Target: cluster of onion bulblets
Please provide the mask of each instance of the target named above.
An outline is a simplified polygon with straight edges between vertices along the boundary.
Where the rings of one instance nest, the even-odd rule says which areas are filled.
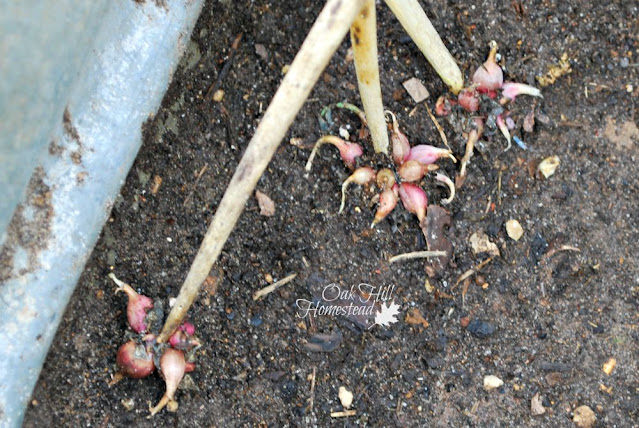
[[[439,169],[435,163],[440,159],[447,157],[456,162],[455,158],[450,150],[423,144],[411,146],[407,137],[399,128],[395,115],[387,110],[386,115],[392,119],[391,141],[392,155],[395,171],[389,168],[383,168],[376,170],[368,165],[355,168],[357,158],[363,154],[363,149],[359,144],[347,141],[335,136],[325,136],[319,139],[314,148],[305,169],[310,170],[314,156],[321,145],[328,143],[338,148],[341,157],[347,167],[354,171],[342,184],[342,197],[339,213],[343,212],[346,200],[346,190],[350,184],[368,185],[374,182],[380,191],[375,198],[379,204],[371,226],[373,227],[389,215],[395,209],[400,199],[404,208],[409,212],[416,215],[421,223],[425,220],[428,203],[427,194],[418,184],[426,174]],[[441,203],[450,203],[454,194],[454,187],[451,180],[444,173],[437,173],[436,180],[447,185],[451,191],[451,196]]]
[[[116,292],[121,291],[128,295],[127,314],[128,324],[136,335],[122,345],[117,352],[116,362],[119,369],[111,382],[112,385],[125,377],[140,379],[151,375],[157,368],[165,380],[166,392],[156,406],[150,407],[151,415],[154,415],[166,406],[169,411],[177,411],[178,404],[174,397],[177,389],[185,374],[195,370],[194,356],[196,350],[202,345],[195,335],[195,326],[189,322],[183,322],[180,326],[170,337],[167,344],[158,344],[156,338],[156,334],[150,331],[156,329],[150,326],[160,326],[162,320],[157,318],[163,311],[153,309],[159,309],[149,297],[137,293],[131,286],[120,281],[113,274],[109,275],[118,285]]]
[[[509,105],[514,102],[517,96],[526,95],[541,97],[541,91],[537,88],[526,84],[514,82],[505,82],[502,68],[497,62],[498,44],[494,41],[490,41],[490,52],[486,61],[473,73],[471,85],[461,90],[456,100],[441,95],[437,101],[435,111],[438,116],[448,116],[456,105],[472,115],[470,122],[471,128],[467,133],[466,153],[462,159],[460,171],[457,182],[457,187],[461,187],[466,177],[466,167],[474,149],[474,144],[482,137],[486,120],[492,120],[507,141],[506,151],[511,148],[511,138],[510,131],[515,127],[514,122],[510,117]]]
[[[346,190],[351,183],[366,185],[375,182],[380,191],[376,197],[378,201],[378,208],[371,226],[373,227],[387,216],[396,207],[399,199],[406,210],[416,215],[421,223],[424,219],[428,203],[426,193],[418,184],[426,174],[439,169],[435,162],[446,156],[457,162],[451,150],[422,144],[411,147],[406,135],[400,131],[395,115],[387,111],[386,115],[392,118],[391,142],[392,148],[392,156],[396,172],[388,168],[376,170],[369,166],[356,167],[356,159],[363,154],[363,149],[359,144],[331,135],[323,136],[317,141],[306,165],[306,170],[310,171],[317,150],[324,144],[331,144],[337,148],[345,165],[354,172],[342,184],[342,200],[339,213],[345,208]],[[436,175],[436,180],[448,186],[451,195],[442,201],[442,205],[450,203],[455,195],[455,187],[461,187],[466,177],[466,168],[476,143],[484,134],[484,124],[487,119],[492,119],[508,142],[507,151],[511,146],[511,138],[509,130],[515,126],[507,107],[519,95],[541,96],[539,89],[522,83],[504,82],[503,70],[496,61],[498,47],[497,42],[491,41],[488,59],[473,73],[471,85],[461,90],[456,99],[443,96],[438,99],[435,108],[436,113],[443,117],[448,116],[458,105],[460,110],[472,115],[469,119],[472,128],[467,132],[466,152],[461,161],[461,167],[455,185],[449,177],[439,171]]]

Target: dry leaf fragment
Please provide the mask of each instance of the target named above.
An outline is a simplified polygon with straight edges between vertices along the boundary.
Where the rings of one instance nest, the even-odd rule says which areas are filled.
[[[523,229],[521,225],[517,220],[513,219],[507,221],[505,226],[506,228],[507,233],[510,238],[516,241],[517,241],[522,237],[523,233]]]
[[[275,211],[275,204],[267,195],[263,193],[258,190],[255,195],[260,209],[260,214],[264,216],[270,216],[274,215]]]
[[[487,253],[492,256],[499,257],[500,253],[498,248],[496,244],[490,241],[488,237],[484,232],[480,231],[472,234],[469,240],[474,254]]]
[[[582,405],[574,410],[573,421],[577,427],[582,428],[590,428],[594,426],[596,422],[596,417],[594,411],[586,405]]]
[[[523,123],[523,127],[524,131],[528,133],[532,133],[534,128],[535,120],[535,115],[534,110],[531,110],[526,116]]]
[[[555,172],[560,163],[559,157],[557,155],[548,157],[541,161],[537,168],[538,172],[542,174],[546,179],[552,176]]]
[[[487,375],[489,376],[485,376],[483,382],[483,386],[484,390],[488,391],[501,387],[504,383],[501,379],[496,376],[492,375]]]
[[[450,212],[443,208],[434,204],[428,205],[426,219],[424,223],[420,225],[427,243],[427,247],[429,251],[445,251],[446,255],[431,259],[430,264],[426,268],[427,275],[431,277],[441,274],[446,268],[452,258],[453,249],[452,244],[447,236],[447,232],[451,225],[451,219]]]
[[[616,366],[616,359],[614,358],[610,358],[605,364],[604,362],[602,369],[606,375],[610,375],[614,370]]]
[[[543,405],[541,397],[539,393],[537,393],[532,397],[531,402],[531,412],[533,416],[536,416],[545,414],[546,410]]]
[[[430,326],[428,322],[422,315],[418,308],[412,308],[407,314],[405,320],[405,322],[412,325],[416,325],[419,324],[426,328]]]
[[[415,102],[419,103],[423,101],[429,97],[429,93],[420,80],[414,77],[402,83],[408,93]]]

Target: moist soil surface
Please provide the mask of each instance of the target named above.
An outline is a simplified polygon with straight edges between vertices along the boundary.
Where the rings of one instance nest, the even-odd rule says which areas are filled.
[[[336,108],[322,126],[318,118],[324,107],[344,100],[361,106],[348,39],[343,41],[256,187],[276,204],[273,216],[262,215],[256,199],[251,198],[189,315],[204,345],[197,353],[196,370],[188,375],[177,394],[180,409],[147,419],[149,404],[160,400],[165,387],[158,373],[141,380],[126,379],[110,387],[117,348],[133,335],[126,321],[126,301],[106,275],[111,272],[146,295],[166,301],[176,295],[235,168],[284,74],[321,8],[321,2],[257,2],[208,1],[162,105],[144,129],[144,143],[69,304],[26,413],[24,426],[172,427],[177,426],[571,426],[578,407],[589,406],[601,427],[627,427],[639,424],[639,268],[639,205],[638,194],[639,10],[633,1],[429,2],[421,3],[467,78],[487,57],[489,41],[498,41],[506,80],[534,84],[564,57],[572,70],[542,88],[543,99],[520,96],[510,110],[516,134],[526,144],[504,151],[507,142],[498,132],[487,132],[474,151],[466,182],[448,206],[452,223],[446,233],[455,250],[447,268],[431,278],[426,259],[388,263],[389,256],[427,249],[419,221],[400,206],[373,229],[369,228],[376,209],[373,188],[350,186],[344,214],[338,215],[342,182],[350,174],[333,147],[322,147],[309,174],[304,169],[313,143],[323,134],[346,129],[355,140],[361,123],[356,115]],[[431,93],[425,103],[431,107],[447,90],[384,3],[377,4],[380,69],[385,107],[393,111],[412,144],[444,145],[423,104],[416,105],[401,83],[417,76]],[[366,328],[360,318],[315,312],[316,318],[301,317],[297,299],[315,302],[329,283],[346,290],[363,283],[384,291],[399,308],[397,322]],[[465,139],[453,120],[439,119],[458,160],[464,155]],[[432,204],[440,205],[449,192],[429,175],[421,182]],[[375,154],[366,135],[361,165],[387,166],[390,160]],[[538,162],[553,155],[561,161],[553,176],[542,180],[536,170]],[[295,279],[256,302],[252,293],[293,273]],[[353,393],[352,416],[330,415],[344,410],[337,393],[341,385]],[[518,242],[508,236],[505,224],[516,219],[524,231]],[[460,163],[440,159],[440,170],[454,178]],[[471,235],[487,237],[493,248],[473,248]],[[496,375],[504,384],[487,392],[483,380]],[[532,133],[522,130],[524,119],[531,111],[536,120]],[[211,88],[224,90],[222,101],[213,101]],[[607,374],[602,367],[614,357],[617,366]],[[480,269],[458,284],[460,276],[481,264]],[[231,60],[231,45],[238,35],[242,36]]]

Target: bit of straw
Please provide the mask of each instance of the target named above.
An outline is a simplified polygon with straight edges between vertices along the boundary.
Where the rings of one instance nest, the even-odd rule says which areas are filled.
[[[259,179],[317,80],[344,37],[355,17],[364,5],[363,0],[355,1],[329,0],[325,5],[296,56],[268,108],[247,148],[220,203],[174,305],[158,338],[159,343],[166,342],[170,336],[179,326],[185,317],[201,286],[213,266],[253,191]]]
[[[423,10],[417,0],[384,0],[406,31],[444,82],[451,90],[455,94],[459,93],[463,87],[463,79],[461,71],[457,64]]]
[[[354,60],[360,95],[366,116],[375,152],[388,154],[389,142],[384,115],[378,64],[376,19],[375,0],[366,0],[365,5],[355,19],[351,27],[350,32]]]
[[[429,115],[441,138],[445,146],[450,150],[450,147],[445,133],[442,127],[439,123],[436,118],[433,114],[431,109],[430,108],[427,103],[424,103],[425,106]],[[456,162],[456,158],[454,161]]]
[[[451,288],[451,291],[455,289],[459,284],[460,283],[474,274],[478,272],[489,263],[492,261],[492,257],[489,257],[481,262],[476,266],[468,270],[462,274]]]
[[[396,255],[389,258],[389,262],[392,263],[399,261],[415,259],[420,258],[428,258],[445,256],[447,255],[446,251],[419,251],[417,252],[413,252]]]
[[[261,298],[271,293],[279,288],[284,285],[292,281],[298,274],[292,274],[270,285],[259,290],[253,294],[253,300],[256,301]]]
[[[352,409],[354,410],[348,410],[333,412],[329,413],[332,418],[337,418],[355,416],[356,414],[356,410]]]
[[[573,246],[567,245],[561,245],[560,247],[552,249],[542,256],[541,260],[545,260],[555,255],[556,253],[564,251],[569,251],[580,252],[582,251],[578,248]]]

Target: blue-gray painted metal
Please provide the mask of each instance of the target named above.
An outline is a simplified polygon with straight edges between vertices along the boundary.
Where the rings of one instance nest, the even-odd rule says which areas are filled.
[[[0,415],[0,426],[19,426],[27,403],[66,305],[141,144],[141,125],[154,114],[166,90],[201,9],[203,0],[101,0],[58,0],[54,2],[0,0],[0,183],[2,190],[0,201],[0,247]]]

